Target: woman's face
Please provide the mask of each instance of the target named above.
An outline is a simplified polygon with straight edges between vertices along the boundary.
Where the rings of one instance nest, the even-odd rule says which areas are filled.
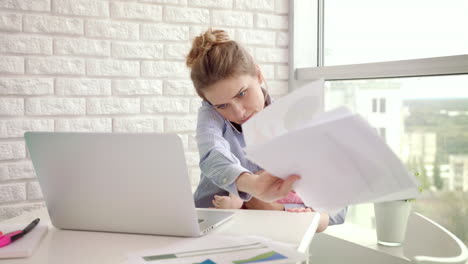
[[[243,75],[222,80],[212,85],[205,90],[204,93],[205,98],[211,103],[218,113],[222,115],[227,120],[235,123],[241,125],[254,115],[264,109],[265,98],[260,85],[262,79],[260,73],[257,76]]]

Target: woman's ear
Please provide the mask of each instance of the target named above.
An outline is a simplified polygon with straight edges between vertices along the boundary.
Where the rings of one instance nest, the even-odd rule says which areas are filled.
[[[256,72],[256,74],[259,84],[262,84],[264,81],[263,75],[260,68],[258,64],[255,64]]]

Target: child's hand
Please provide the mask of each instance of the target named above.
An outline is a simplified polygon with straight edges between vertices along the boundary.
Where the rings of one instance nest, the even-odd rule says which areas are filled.
[[[222,209],[226,209],[225,205],[229,203],[230,201],[230,197],[226,196],[221,196],[215,195],[213,201],[212,199],[212,204],[216,207],[214,208]]]
[[[310,208],[291,208],[289,209],[288,209],[285,211],[298,213],[303,212],[315,212]]]
[[[242,206],[243,202],[239,197],[233,196],[223,196],[215,195],[213,200],[212,201],[213,205],[218,209],[240,209]]]

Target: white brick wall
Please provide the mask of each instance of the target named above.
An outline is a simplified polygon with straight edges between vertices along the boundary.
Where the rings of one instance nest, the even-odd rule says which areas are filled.
[[[24,59],[19,57],[7,56],[3,56],[1,57],[0,58],[0,73],[24,73]]]
[[[183,43],[187,43],[185,41],[189,40],[189,29],[187,26],[181,25],[154,24],[143,24],[140,26],[141,30],[141,40],[154,41],[184,41]]]
[[[118,58],[129,59],[163,59],[164,50],[164,45],[160,44],[130,43],[131,44],[125,43],[121,43],[117,42],[112,44],[112,57]]]
[[[185,150],[193,187],[199,180],[198,156],[195,134],[197,111],[201,102],[194,90],[185,63],[185,57],[190,48],[193,37],[210,27],[225,29],[235,39],[243,43],[259,63],[272,94],[276,97],[284,95],[287,91],[288,67],[288,0],[41,0],[0,0],[0,221],[43,206],[42,193],[24,143],[23,133],[29,131],[129,132],[176,132],[181,136]]]
[[[83,35],[83,20],[75,18],[68,18],[52,16],[36,15],[23,15],[23,32],[40,33],[55,33],[60,34],[79,35]]]
[[[0,28],[1,30],[10,31],[21,31],[22,25],[21,20],[21,16],[17,14],[4,14],[0,13]]]
[[[53,13],[65,15],[90,16],[96,16],[109,17],[109,12],[108,3],[98,0],[53,0],[52,3],[52,7]]]
[[[108,57],[110,56],[110,41],[103,40],[85,39],[61,38],[55,38],[54,41],[54,53],[60,55],[70,55],[83,56]]]
[[[113,88],[112,93],[115,95],[162,95],[162,91],[163,81],[161,80],[155,80],[133,79],[128,79],[126,80],[113,80]]]
[[[29,74],[52,75],[85,75],[85,66],[84,59],[78,58],[47,57],[43,58],[26,58],[26,73]]]
[[[68,119],[62,118],[56,121],[55,131],[64,132],[112,132],[112,118],[88,118]]]
[[[34,35],[25,35],[8,34],[0,31],[2,33],[0,36],[0,54],[13,54],[17,53],[22,54],[35,54],[52,55],[52,38],[45,37]]]
[[[116,2],[114,3],[110,3],[111,17],[115,18],[126,19],[136,19],[158,21],[162,21],[162,7],[154,5],[147,4],[131,3],[126,3]]]
[[[23,76],[20,78],[11,78],[5,77],[0,79],[0,95],[42,95],[53,94],[54,89],[53,84],[53,78],[42,78],[28,77]]]

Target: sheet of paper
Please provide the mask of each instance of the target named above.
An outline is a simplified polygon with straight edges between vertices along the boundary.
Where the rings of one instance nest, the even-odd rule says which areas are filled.
[[[409,173],[403,164],[371,126],[361,117],[344,108],[329,112],[315,115],[312,119],[304,122],[304,126],[267,140],[253,143],[247,146],[245,150],[249,159],[274,175],[283,178],[291,174],[299,174],[302,178],[294,187],[305,203],[316,210],[322,210],[332,213],[348,205],[369,202],[396,200],[414,198],[419,194],[417,179]],[[288,111],[284,106],[272,104],[275,112]],[[270,116],[263,116],[259,113],[257,122],[261,123],[263,119],[271,123]],[[312,110],[305,107],[301,111],[306,112]],[[291,99],[290,105],[295,105]]]
[[[193,264],[197,263],[210,264],[236,264],[259,263],[265,264],[270,263],[292,263],[305,260],[306,256],[296,251],[293,245],[277,242],[260,237],[246,236],[231,236],[209,235],[204,237],[194,238],[185,238],[180,241],[165,248],[152,249],[128,254],[128,263],[131,264],[177,264]]]
[[[308,121],[312,119],[316,114],[322,112],[323,106],[323,80],[319,80],[311,83],[304,87],[291,92],[288,96],[278,99],[270,106],[266,108],[259,113],[255,115],[242,126],[245,140],[247,146],[264,142],[298,128],[304,125]],[[303,109],[308,109],[308,111],[303,111]]]

